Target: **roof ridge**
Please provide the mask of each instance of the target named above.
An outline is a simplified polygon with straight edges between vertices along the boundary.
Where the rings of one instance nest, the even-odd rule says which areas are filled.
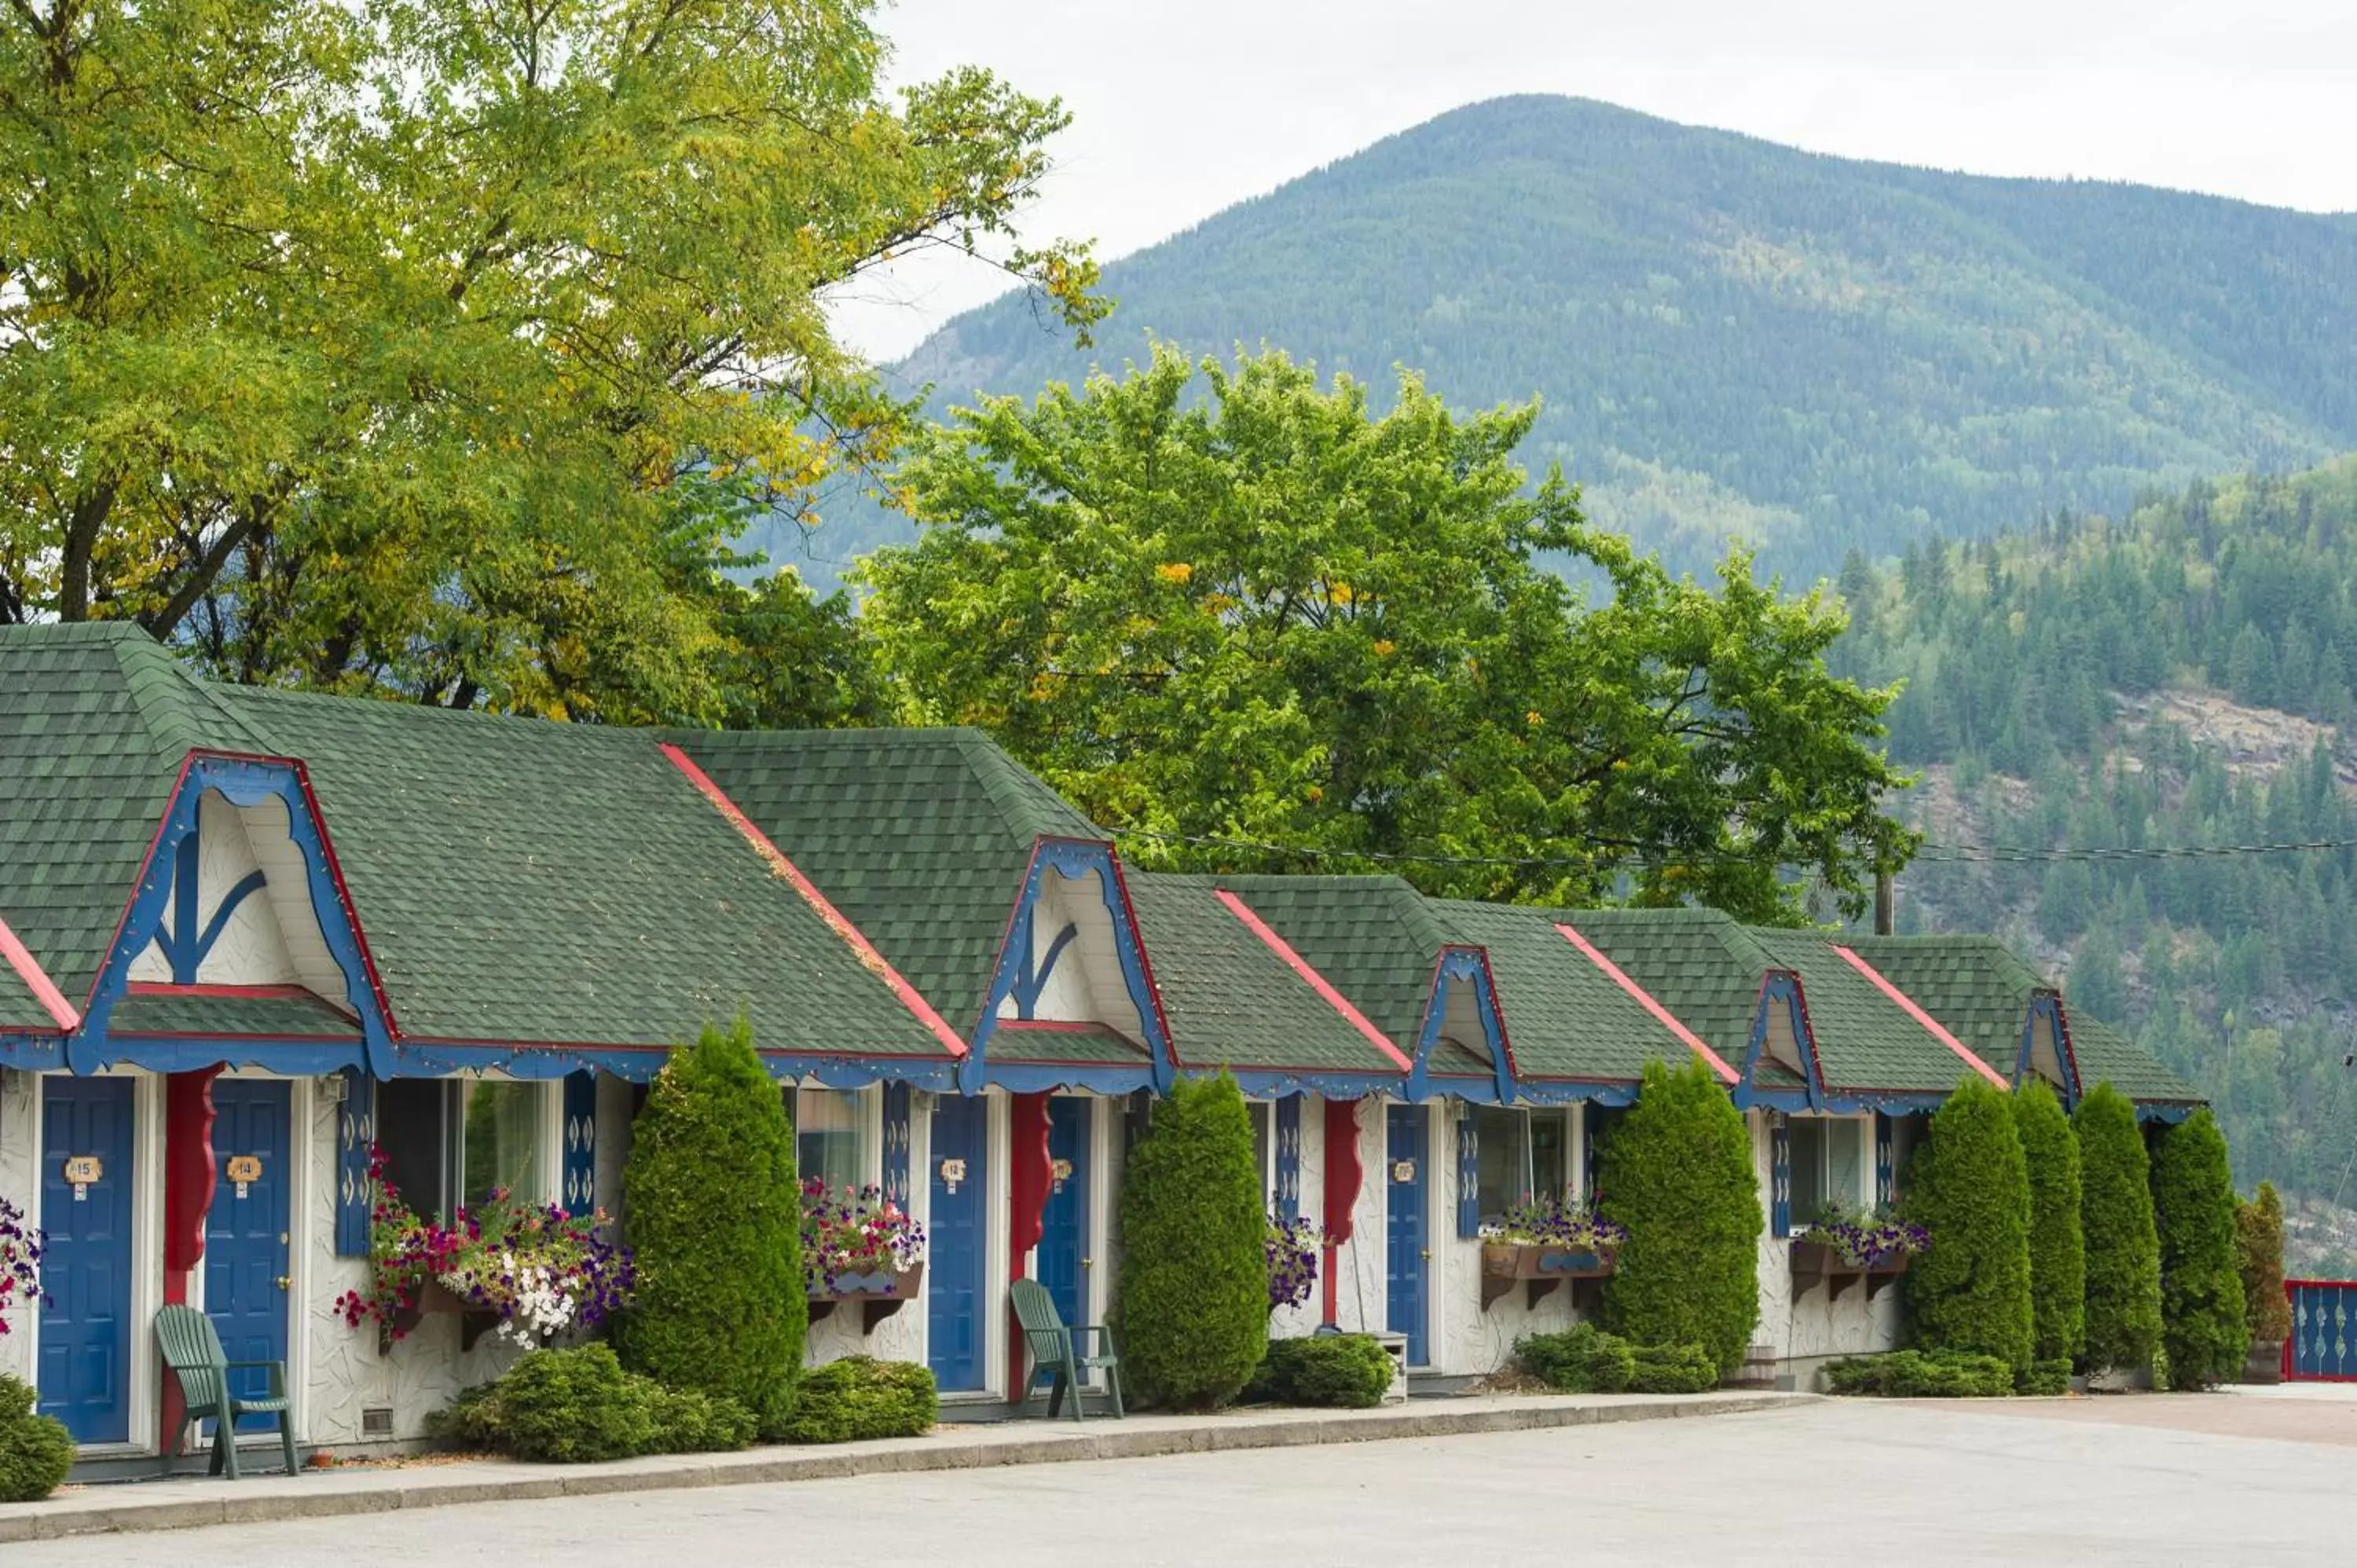
[[[222,740],[234,736],[244,745],[254,746],[256,738],[228,707],[213,696],[210,684],[188,671],[175,650],[130,623],[123,623],[132,634],[110,639],[116,668],[143,727],[161,756],[177,761],[192,751],[231,749]]]
[[[966,762],[970,772],[1006,826],[1020,838],[1087,836],[1093,842],[1111,843],[1113,839],[1045,780],[1026,768],[992,737],[972,726],[946,726],[942,730]],[[1043,793],[1055,802],[1055,808],[1045,808],[1038,797]],[[1086,835],[1073,833],[1076,826],[1088,829]],[[1057,821],[1059,815],[1067,815],[1070,820]]]

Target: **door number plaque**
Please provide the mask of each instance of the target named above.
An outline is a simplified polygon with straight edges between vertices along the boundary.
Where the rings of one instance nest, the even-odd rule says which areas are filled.
[[[939,1167],[940,1176],[948,1193],[953,1196],[966,1177],[967,1166],[965,1160],[959,1158],[949,1158],[942,1161]]]
[[[1416,1163],[1411,1159],[1402,1159],[1394,1162],[1392,1168],[1393,1180],[1399,1183],[1409,1183],[1415,1179]]]
[[[74,1201],[87,1201],[87,1188],[102,1180],[102,1165],[99,1155],[87,1155],[68,1156],[63,1165],[63,1179],[73,1187]]]
[[[260,1156],[253,1155],[240,1155],[230,1157],[226,1163],[225,1173],[228,1179],[234,1184],[237,1197],[243,1198],[248,1196],[249,1184],[261,1180],[263,1174],[263,1163]]]

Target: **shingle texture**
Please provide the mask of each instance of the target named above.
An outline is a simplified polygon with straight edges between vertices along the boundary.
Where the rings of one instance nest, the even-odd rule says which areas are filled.
[[[1749,935],[1777,966],[1799,974],[1824,1078],[1829,1090],[1846,1088],[1945,1092],[1975,1069],[1835,951],[1833,942],[1814,931],[1753,929]],[[1988,1065],[2002,1076],[2008,1063]]]
[[[1434,901],[1433,912],[1458,941],[1485,948],[1520,1076],[1622,1082],[1637,1080],[1649,1061],[1684,1063],[1692,1050],[1560,933],[1553,911],[1466,901]]]
[[[1717,911],[1684,908],[1571,910],[1556,912],[1730,1065],[1739,1069],[1747,1053],[1764,976],[1774,963],[1743,927]]]
[[[2105,1080],[2133,1100],[2151,1103],[2207,1103],[2200,1090],[2161,1064],[2156,1058],[2120,1031],[2093,1018],[2071,1018],[2072,1045],[2083,1085],[2089,1088]]]
[[[234,1036],[286,1039],[356,1041],[361,1033],[352,1018],[321,1000],[307,996],[256,996],[228,994],[133,994],[119,1002],[110,1022],[110,1032],[118,1036],[146,1035]]]
[[[1398,1048],[1412,1058],[1420,1034],[1440,951],[1452,941],[1446,928],[1421,896],[1404,880],[1386,876],[1222,876],[1219,885],[1233,892]]]

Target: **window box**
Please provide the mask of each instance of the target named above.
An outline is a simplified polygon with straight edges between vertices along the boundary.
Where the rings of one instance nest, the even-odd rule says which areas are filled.
[[[1617,1253],[1610,1248],[1577,1248],[1501,1241],[1484,1241],[1481,1251],[1481,1304],[1485,1311],[1520,1282],[1527,1284],[1527,1303],[1534,1306],[1566,1280],[1578,1283],[1599,1281],[1614,1273]]]
[[[833,1276],[809,1293],[809,1320],[814,1324],[829,1317],[838,1304],[859,1303],[863,1312],[863,1333],[871,1332],[885,1319],[898,1313],[903,1305],[921,1292],[924,1265],[920,1259],[904,1269],[860,1273],[844,1273]]]
[[[471,1351],[484,1334],[496,1330],[501,1320],[498,1311],[479,1307],[447,1288],[436,1280],[426,1279],[417,1290],[414,1305],[396,1308],[378,1325],[380,1355],[390,1354],[396,1334],[405,1336],[414,1330],[427,1315],[457,1316],[461,1352]]]
[[[1865,1262],[1853,1262],[1834,1243],[1796,1240],[1792,1244],[1792,1275],[1796,1294],[1822,1283],[1828,1287],[1831,1299],[1837,1300],[1851,1285],[1864,1281],[1868,1300],[1876,1298],[1907,1270],[1910,1253],[1904,1251],[1891,1251]]]

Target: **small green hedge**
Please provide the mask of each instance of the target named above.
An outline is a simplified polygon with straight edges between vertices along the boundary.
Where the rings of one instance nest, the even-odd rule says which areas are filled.
[[[1242,1397],[1254,1402],[1327,1408],[1371,1408],[1380,1403],[1391,1387],[1394,1362],[1376,1338],[1364,1334],[1338,1334],[1271,1340],[1267,1352]]]
[[[1834,1394],[1904,1398],[1965,1398],[2010,1396],[2016,1390],[2016,1376],[2013,1365],[2000,1357],[1957,1351],[1923,1351],[1910,1349],[1878,1355],[1840,1359],[1825,1364],[1823,1369],[1827,1390]]]
[[[798,1388],[796,1407],[783,1432],[786,1442],[796,1444],[827,1444],[881,1438],[921,1435],[934,1425],[939,1409],[935,1379],[927,1366],[853,1356],[805,1371]]]
[[[1707,1391],[1719,1386],[1720,1373],[1718,1359],[1704,1347],[1693,1345],[1632,1347],[1633,1366],[1629,1390],[1633,1392],[1660,1393],[1693,1393]]]
[[[1523,1369],[1559,1391],[1572,1392],[1617,1392],[1628,1390],[1635,1371],[1635,1353],[1627,1341],[1584,1322],[1568,1330],[1526,1337],[1515,1346],[1515,1358]]]
[[[66,1427],[55,1419],[35,1413],[37,1396],[33,1388],[9,1375],[0,1373],[0,1502],[29,1502],[47,1498],[65,1478],[74,1459],[75,1444]]]
[[[2019,1380],[2017,1391],[2027,1396],[2053,1397],[2068,1393],[2073,1363],[2066,1358],[2037,1360]]]
[[[683,1453],[741,1449],[752,1443],[757,1428],[752,1414],[733,1401],[692,1391],[672,1390],[622,1369],[611,1348],[599,1344],[566,1349],[531,1350],[498,1380],[466,1390],[428,1424],[436,1436],[462,1447],[499,1452],[534,1462],[585,1463],[656,1453]]]

